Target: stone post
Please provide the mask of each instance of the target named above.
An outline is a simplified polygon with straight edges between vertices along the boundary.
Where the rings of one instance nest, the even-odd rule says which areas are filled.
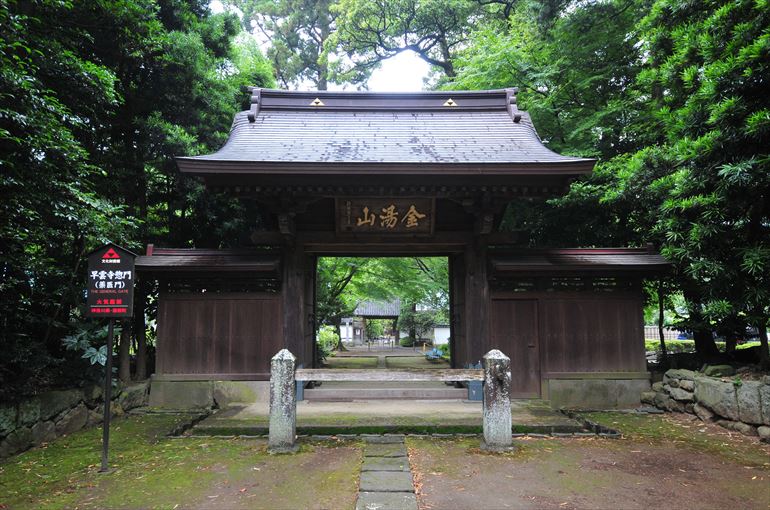
[[[510,396],[511,374],[511,363],[508,357],[498,350],[494,349],[483,356],[484,377],[483,400],[483,439],[482,448],[495,451],[505,451],[512,448],[512,426]]]
[[[296,358],[288,349],[282,349],[271,359],[270,400],[269,437],[268,450],[272,453],[282,453],[293,452],[297,451],[296,438],[296,411],[295,378]]]

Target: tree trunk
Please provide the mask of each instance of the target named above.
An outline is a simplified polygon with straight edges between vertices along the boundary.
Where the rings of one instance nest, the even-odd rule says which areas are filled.
[[[661,349],[661,363],[667,366],[667,350],[665,341],[664,326],[664,287],[662,278],[659,282],[657,295],[658,299],[658,313],[659,311],[658,323],[659,337]]]
[[[693,331],[694,340],[696,352],[701,360],[701,361],[706,362],[718,360],[720,357],[720,353],[714,339],[713,334],[710,330],[702,329],[703,328]]]
[[[341,318],[337,317],[339,318],[335,318],[333,323],[336,329],[338,336],[338,343],[336,347],[336,350],[343,352],[347,351],[347,348],[343,344],[342,340],[341,325]]]
[[[135,314],[134,323],[134,330],[136,341],[136,371],[135,378],[138,380],[143,380],[147,378],[146,346],[146,327],[145,318],[146,290],[146,284],[140,280],[138,286],[134,310]]]
[[[716,345],[711,329],[705,326],[703,317],[700,309],[701,303],[699,299],[689,291],[684,292],[689,312],[690,323],[693,330],[693,335],[696,352],[701,361],[705,363],[720,359],[720,352]]]
[[[767,323],[767,319],[761,320],[757,326],[760,342],[759,355],[760,353],[760,367],[764,370],[770,370],[770,350],[768,344]]]
[[[119,367],[118,376],[121,382],[125,384],[129,383],[131,379],[130,366],[130,343],[131,339],[130,332],[130,321],[126,320],[122,325],[119,341]]]
[[[413,319],[411,322],[409,330],[409,334],[410,338],[412,341],[413,345],[416,345],[417,339],[416,337],[417,335],[415,324],[414,325],[415,320]],[[416,314],[416,307],[417,309],[416,303],[415,303],[411,305],[412,314],[413,318]]]

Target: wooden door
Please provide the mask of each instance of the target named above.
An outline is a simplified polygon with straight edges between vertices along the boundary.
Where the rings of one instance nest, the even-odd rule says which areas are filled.
[[[491,300],[490,321],[491,348],[498,349],[511,358],[511,369],[512,375],[511,396],[515,398],[536,398],[540,396],[540,364],[538,330],[538,305],[536,300],[530,299],[493,299]]]

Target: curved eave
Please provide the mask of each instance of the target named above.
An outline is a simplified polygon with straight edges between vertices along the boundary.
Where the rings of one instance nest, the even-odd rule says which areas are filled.
[[[268,162],[203,159],[192,157],[176,157],[180,172],[204,177],[211,176],[252,174],[265,175],[338,175],[342,176],[355,175],[367,176],[378,175],[442,175],[537,176],[556,175],[575,176],[591,174],[597,160],[591,159],[584,159],[560,162],[494,163],[474,163],[362,162]]]

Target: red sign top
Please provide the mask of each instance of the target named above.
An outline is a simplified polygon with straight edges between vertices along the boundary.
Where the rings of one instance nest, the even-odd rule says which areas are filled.
[[[110,249],[102,255],[102,259],[119,259],[120,257],[116,251],[112,248],[108,248]]]

